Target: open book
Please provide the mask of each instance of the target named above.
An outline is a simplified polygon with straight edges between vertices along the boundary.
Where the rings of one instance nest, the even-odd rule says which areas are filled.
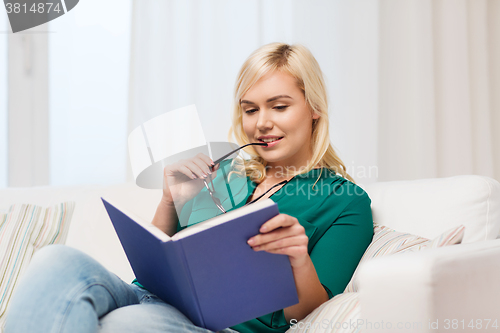
[[[277,204],[268,199],[223,214],[185,229],[170,237],[151,224],[143,221],[129,213],[126,214],[104,199],[102,199],[138,281],[150,291],[185,314],[195,325],[217,331],[298,303],[296,288],[288,256],[268,253],[264,251],[255,252],[247,243],[248,239],[258,234],[262,224],[273,217],[279,214]]]

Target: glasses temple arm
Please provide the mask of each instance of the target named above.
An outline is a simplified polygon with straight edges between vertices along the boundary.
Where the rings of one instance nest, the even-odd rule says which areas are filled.
[[[213,166],[209,167],[211,168],[211,171],[213,171],[214,167],[226,158],[234,153],[239,150],[247,146],[254,145],[268,146],[268,144],[266,143],[248,143],[250,144],[246,144],[238,148],[223,156],[215,161],[214,162]]]

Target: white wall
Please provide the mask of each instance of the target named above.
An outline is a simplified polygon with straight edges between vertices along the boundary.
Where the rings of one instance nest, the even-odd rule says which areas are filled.
[[[7,148],[7,137],[8,133],[7,116],[7,35],[8,37],[7,31],[10,31],[10,26],[8,26],[8,21],[6,12],[0,9],[0,188],[7,187],[7,157],[8,153]]]
[[[131,13],[131,0],[87,0],[79,2],[76,7],[65,15],[49,23],[51,33],[49,39],[49,73],[50,147],[50,173],[51,185],[66,185],[91,183],[108,184],[124,182],[126,177],[127,102],[130,45],[129,41]]]
[[[360,185],[377,181],[377,132],[378,2],[370,0],[327,0],[223,1],[196,1],[174,0],[162,2],[137,0],[134,9],[135,18],[132,38],[133,52],[131,91],[132,100],[130,106],[133,112],[130,130],[160,114],[194,103],[197,107],[207,141],[226,141],[230,122],[232,94],[237,73],[246,58],[258,47],[271,42],[300,43],[309,48],[317,59],[325,75],[330,100],[331,134],[332,143],[345,163],[349,172]]]
[[[349,173],[359,185],[367,184],[377,181],[378,171],[377,151],[378,77],[378,1],[360,0],[358,1],[326,1],[296,2],[301,8],[295,11],[302,14],[295,19],[307,21],[302,24],[295,24],[294,27],[301,26],[301,30],[294,29],[295,39],[309,47],[317,59],[326,77],[330,101],[330,130],[332,143],[346,165]],[[314,20],[309,19],[311,12],[315,13]]]

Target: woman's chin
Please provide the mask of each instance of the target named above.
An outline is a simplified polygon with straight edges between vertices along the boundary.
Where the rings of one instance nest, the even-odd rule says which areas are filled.
[[[267,154],[265,153],[260,156],[266,161],[268,165],[273,164],[281,164],[284,160],[284,156],[283,156],[280,154]]]

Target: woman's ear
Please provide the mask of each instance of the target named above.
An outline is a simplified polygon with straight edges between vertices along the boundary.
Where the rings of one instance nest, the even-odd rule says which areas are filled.
[[[313,113],[312,118],[312,124],[313,128],[316,126],[320,117],[320,115],[316,113]]]

